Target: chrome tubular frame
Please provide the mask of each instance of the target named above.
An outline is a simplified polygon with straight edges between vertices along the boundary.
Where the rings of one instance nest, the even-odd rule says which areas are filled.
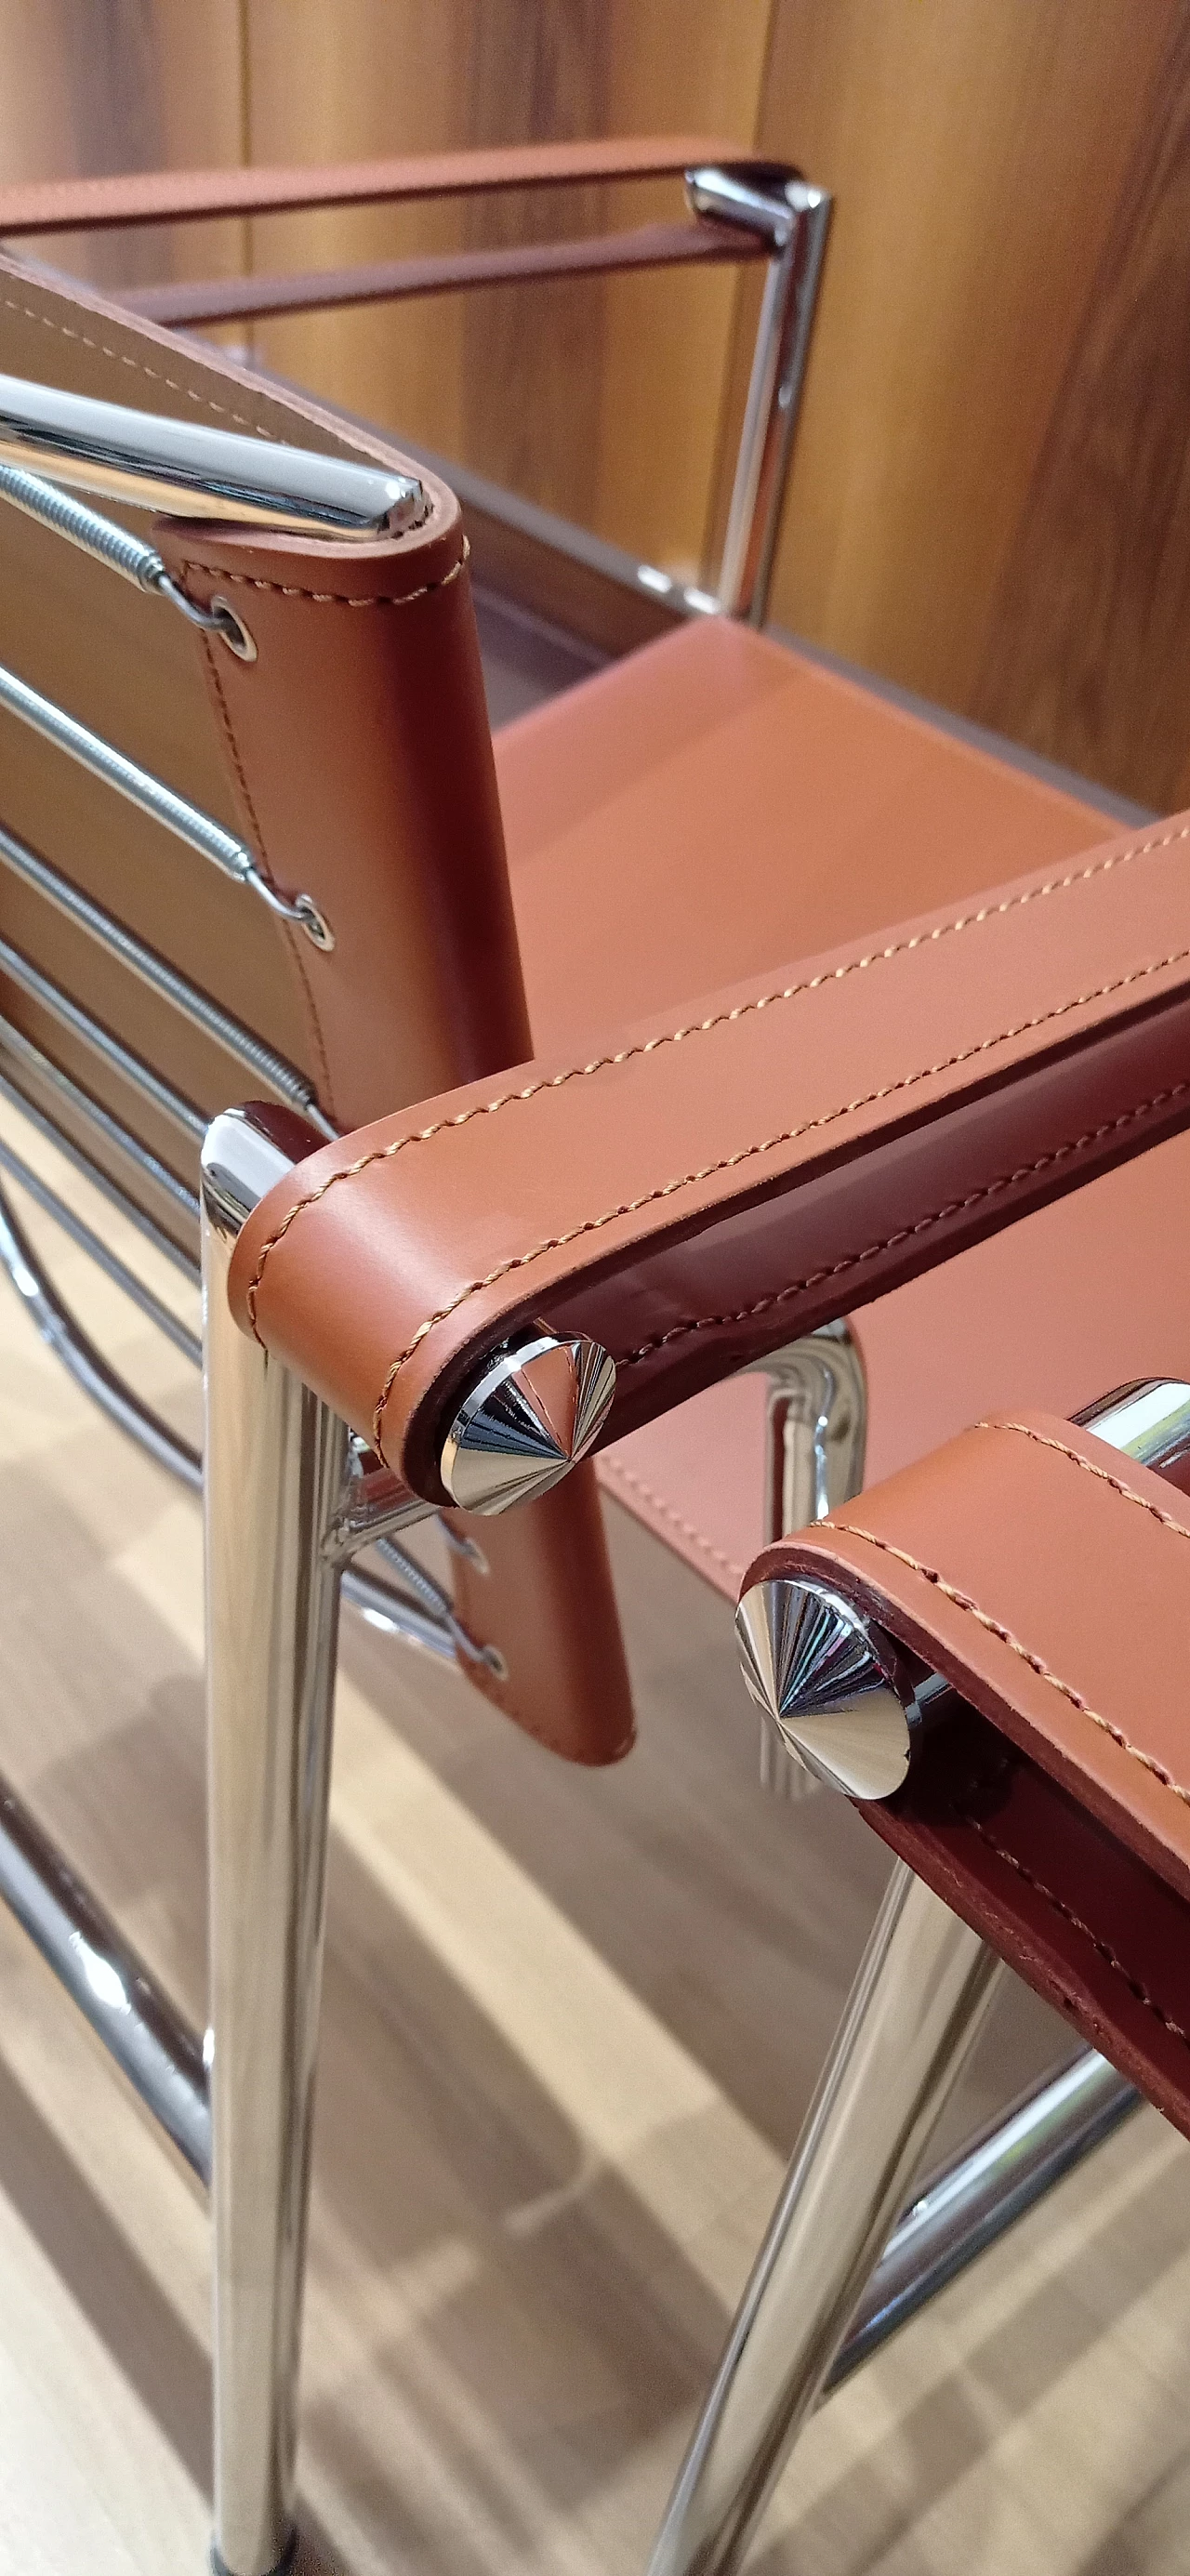
[[[497,1664],[495,1649],[479,1647],[455,1614],[449,1596],[415,1559],[393,1542],[391,1531],[427,1517],[423,1506],[404,1496],[395,1508],[385,1507],[364,1480],[351,1476],[340,1497],[330,1553],[344,1566],[343,1595],[376,1627],[441,1659]],[[5,1195],[0,1189],[0,1266],[21,1298],[36,1330],[75,1382],[120,1429],[194,1493],[202,1488],[200,1453],[149,1405],[103,1355],[60,1294]],[[203,1347],[195,1335],[12,1148],[0,1138],[0,1164],[53,1222],[74,1241],[194,1366],[201,1366]],[[384,1580],[346,1561],[356,1549],[374,1545],[396,1581]],[[81,1156],[76,1159],[90,1181],[101,1186],[104,1177]],[[139,1213],[113,1189],[114,1202],[130,1217]],[[159,1248],[172,1254],[176,1248],[147,1228]],[[66,1150],[66,1141],[42,1122],[58,1150]],[[20,1099],[22,1115],[33,1114]]]
[[[791,2164],[791,2169],[673,2493],[649,2567],[649,2576],[716,2576],[738,2564],[803,2421],[819,2394],[904,2201],[910,2183],[978,2034],[1004,1970],[995,1954],[901,1863],[897,1862]]]
[[[249,1075],[330,1137],[336,1131],[318,1107],[312,1083],[102,907],[0,825],[0,862],[53,904],[64,915],[227,1054]]]
[[[210,2154],[209,2117],[203,2040],[192,2031],[119,1929],[69,1867],[8,1784],[0,1778],[0,1894],[145,2102],[203,2182],[208,2179]]]
[[[697,169],[687,173],[687,197],[694,212],[766,236],[771,248],[718,581],[718,604],[726,612],[759,627],[765,623],[781,517],[832,208],[830,195],[776,164],[769,172],[730,167]]]
[[[81,1120],[101,1143],[114,1152],[141,1181],[163,1197],[176,1218],[183,1220],[188,1230],[197,1227],[198,1203],[196,1195],[111,1113],[6,1018],[0,1014],[0,1070],[9,1059],[9,1078],[3,1087],[14,1096],[22,1114],[30,1114],[22,1083],[13,1077],[12,1066],[32,1082],[49,1090],[67,1114]],[[120,1204],[124,1204],[123,1193],[115,1192]]]
[[[97,1349],[55,1288],[4,1194],[0,1189],[0,1265],[20,1297],[42,1341],[53,1351],[72,1379],[111,1420],[194,1492],[201,1488],[203,1471],[199,1453],[177,1433],[133,1390]]]
[[[6,669],[0,667],[0,706],[116,792],[235,882],[250,888],[275,913],[300,927],[320,950],[334,949],[334,933],[309,895],[286,896],[263,874],[249,848],[181,796]]]
[[[425,513],[424,491],[416,478],[375,465],[128,408],[50,387],[0,375],[0,461],[144,509],[190,518],[228,519],[301,535],[367,540],[407,532]]]
[[[867,1421],[867,1388],[862,1356],[844,1318],[766,1357],[758,1370],[769,1382],[766,1422],[764,1534],[766,1544],[817,1521],[861,1491],[864,1477]],[[761,1787],[794,1801],[815,1793],[818,1784],[810,1770],[784,1744],[762,1717],[759,1738]]]
[[[0,1165],[33,1202],[124,1294],[194,1367],[201,1368],[201,1340],[181,1320],[57,1192],[0,1137]]]
[[[226,1295],[229,1260],[242,1223],[261,1195],[310,1144],[295,1134],[289,1151],[235,1113],[215,1120],[204,1148],[202,1241],[206,1367],[205,1511],[207,1586],[212,2164],[214,2270],[215,2563],[236,2576],[270,2576],[292,2553],[297,2365],[306,2226],[313,2077],[320,1984],[339,1573],[326,1548],[348,1468],[348,1430],[307,1388],[234,1324]]]

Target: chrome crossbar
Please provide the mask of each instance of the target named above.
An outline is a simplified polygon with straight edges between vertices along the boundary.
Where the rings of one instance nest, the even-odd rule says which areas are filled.
[[[198,1147],[209,1123],[206,1116],[55,983],[4,938],[0,936],[0,973],[42,1006],[58,1023],[83,1041],[153,1107]]]
[[[230,520],[308,536],[367,539],[405,533],[426,514],[425,492],[418,478],[392,468],[291,446],[266,436],[246,436],[186,420],[176,420],[7,376],[0,376],[0,460],[123,502],[190,518]]]
[[[1068,2067],[1016,2100],[922,2183],[890,2238],[823,2387],[824,2396],[836,2388],[975,2259],[997,2241],[1141,2105],[1142,2095],[1096,2051],[1084,2050]]]
[[[244,1068],[255,1082],[260,1082],[330,1138],[338,1132],[318,1106],[310,1079],[296,1069],[98,904],[0,825],[0,862],[50,901],[59,910]]]
[[[6,669],[0,668],[0,705],[215,866],[227,877],[250,887],[277,914],[304,930],[315,946],[325,951],[334,947],[333,933],[309,895],[290,897],[283,894],[261,873],[249,848],[181,796]]]
[[[107,1913],[72,1870],[6,1781],[0,1778],[0,1894],[104,2044],[201,2180],[209,2181],[210,2115],[203,2044]]]
[[[0,1264],[16,1290],[42,1341],[52,1350],[74,1382],[119,1427],[194,1492],[202,1489],[202,1466],[199,1452],[171,1428],[127,1383],[91,1341],[55,1287],[5,1195],[0,1188]]]
[[[200,1281],[198,1260],[163,1230],[139,1203],[128,1196],[113,1177],[0,1066],[0,1095],[26,1122],[160,1254],[196,1287]],[[5,1024],[0,1020],[0,1051],[4,1045]],[[58,1071],[42,1058],[43,1065],[50,1074]]]
[[[111,1113],[6,1018],[0,1015],[0,1057],[7,1055],[35,1080],[45,1084],[68,1111],[80,1118],[146,1182],[163,1194],[190,1223],[197,1223],[197,1200],[195,1194]],[[23,1111],[26,1105],[17,1083],[18,1107]]]
[[[96,1266],[135,1305],[196,1369],[202,1366],[201,1340],[152,1289],[22,1157],[0,1136],[0,1166],[20,1188]],[[137,1213],[129,1203],[125,1212],[131,1217]]]

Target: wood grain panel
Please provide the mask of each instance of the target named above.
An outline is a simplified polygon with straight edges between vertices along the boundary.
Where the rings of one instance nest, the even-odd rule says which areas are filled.
[[[781,623],[962,711],[992,703],[985,668],[990,630],[1005,619],[1000,582],[1019,547],[1027,497],[1067,380],[1072,350],[1116,225],[1169,35],[1186,19],[1181,0],[1079,0],[879,0],[778,0],[758,138],[836,192],[837,209],[773,605]],[[1108,775],[1087,730],[1055,727],[1046,748]],[[1144,795],[1140,766],[1115,765],[1113,781]]]
[[[1179,11],[1145,111],[1132,165],[1120,194],[992,609],[988,647],[972,707],[985,720],[1168,811],[1190,793],[1190,189],[1190,17]]]
[[[4,0],[0,13],[0,165],[7,181],[239,162],[242,151],[241,9],[247,0]],[[23,248],[106,289],[167,279],[238,274],[244,266],[246,235],[238,220],[223,223],[31,241]]]
[[[252,0],[247,19],[246,84],[249,157],[258,164],[371,158],[444,149],[466,140],[459,85],[464,81],[474,0],[335,0]],[[463,453],[461,300],[441,297],[423,305],[308,316],[256,326],[255,347],[264,365],[450,458]],[[460,209],[445,204],[407,209],[312,210],[251,223],[251,266],[255,269],[320,268],[456,247],[462,238]]]
[[[261,327],[256,345],[268,365],[637,552],[690,572],[701,559],[735,293],[729,273],[506,288],[404,308],[301,318]],[[713,128],[750,140],[758,106],[771,0],[543,0],[336,0],[250,0],[247,25],[251,158],[310,160],[537,138]],[[528,240],[664,216],[681,203],[676,187],[573,191],[449,209],[330,211],[253,225],[253,267],[315,267],[469,243]]]

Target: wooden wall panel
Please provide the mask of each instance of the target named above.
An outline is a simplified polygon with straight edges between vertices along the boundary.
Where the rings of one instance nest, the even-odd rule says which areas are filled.
[[[987,646],[973,701],[975,713],[1041,749],[1061,746],[1061,757],[1168,810],[1190,799],[1190,27],[1181,12],[1155,78],[1126,181],[1116,201],[1099,266],[1072,340],[1068,362],[992,606]]]
[[[690,571],[702,556],[735,294],[730,273],[636,279],[519,287],[258,327],[256,345],[268,365],[653,559]],[[771,0],[495,0],[307,0],[247,0],[248,121],[253,160],[311,160],[520,140],[699,128],[750,136],[759,106]],[[566,192],[450,208],[329,212],[252,225],[253,266],[327,265],[453,243],[527,239],[671,213],[680,201],[673,188]]]
[[[98,175],[129,170],[237,163],[242,155],[241,0],[0,0],[0,167],[6,180]],[[156,280],[240,273],[245,263],[245,228],[236,222],[28,242],[27,250],[102,287]]]
[[[1113,545],[1147,515],[1150,459],[1136,412],[1117,408],[1131,288],[1146,300],[1141,370],[1150,379],[1169,340],[1166,463],[1186,454],[1185,304],[1187,287],[1186,208],[1175,179],[1180,143],[1156,139],[1171,78],[1185,83],[1183,0],[907,0],[778,0],[757,139],[836,191],[837,211],[774,598],[774,613],[783,624],[943,702],[1002,724],[1044,749],[1157,802],[1169,770],[1142,741],[1122,643],[1114,661],[1112,738],[1048,678],[1012,685],[1014,660],[1052,662],[1057,639],[1043,594],[1058,580],[1070,605],[1087,597],[1086,545],[1104,562],[1093,531],[1103,480],[1081,440],[1089,425],[1088,386],[1104,354],[1093,312],[1114,277],[1117,357],[1094,424],[1102,446],[1114,447]],[[1124,245],[1148,203],[1143,167],[1163,204],[1130,271]]]
[[[782,625],[1156,804],[1190,793],[1190,691],[1183,682],[1190,590],[1190,0],[669,0],[0,0],[0,169],[12,177],[241,159],[316,161],[492,141],[703,127],[754,140],[834,190],[837,210],[772,607]],[[687,576],[713,563],[756,301],[757,279],[713,272],[523,287],[259,326],[254,345],[265,364]],[[363,209],[46,247],[46,256],[107,284],[241,267],[313,265],[651,217],[677,201],[665,187],[388,212]]]

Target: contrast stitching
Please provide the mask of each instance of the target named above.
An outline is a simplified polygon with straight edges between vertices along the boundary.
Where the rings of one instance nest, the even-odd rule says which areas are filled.
[[[992,906],[987,906],[923,933],[851,960],[836,968],[707,1017],[703,1022],[684,1024],[668,1033],[569,1068],[482,1103],[370,1151],[329,1176],[317,1189],[295,1203],[280,1229],[264,1244],[257,1272],[248,1290],[248,1311],[255,1331],[255,1302],[267,1257],[299,1214],[322,1199],[330,1187],[357,1176],[377,1162],[391,1159],[411,1143],[424,1143],[479,1116],[491,1115],[512,1104],[525,1102],[576,1079],[583,1079],[657,1052],[661,1047],[714,1031],[774,1005],[792,1001],[850,975],[938,941],[943,936],[976,927],[1051,894],[1066,891],[1143,856],[1165,850],[1190,837],[1190,823],[1173,833],[1139,844]],[[982,1045],[990,1047],[1090,1001],[1096,1000],[1182,960],[1187,952],[1179,951],[1151,966],[1079,997]],[[947,1063],[964,1062],[962,1054]],[[887,1096],[882,1092],[871,1095],[872,1100]],[[689,1176],[694,1181],[709,1174]],[[978,1046],[967,1053],[981,1052]],[[730,1167],[718,1164],[713,1170]]]
[[[840,1106],[831,1112],[738,1151],[735,1155],[681,1176],[573,1226],[557,1236],[546,1238],[518,1255],[505,1257],[482,1277],[468,1282],[444,1305],[425,1318],[389,1366],[374,1414],[373,1429],[376,1446],[381,1447],[382,1417],[399,1372],[432,1329],[458,1311],[472,1297],[546,1255],[593,1234],[623,1216],[633,1214],[727,1170],[731,1170],[890,1095],[904,1089],[982,1050],[975,1048]],[[1158,1095],[1107,1125],[1109,1133],[1187,1088],[1184,1083],[1167,1095]],[[1081,1141],[1094,1142],[1094,1134],[1055,1150],[1054,1160],[1075,1149]],[[258,1293],[263,1262],[271,1245],[266,1243],[252,1288]],[[254,1333],[256,1329],[256,1303],[249,1290],[249,1311]],[[919,1220],[919,1231],[940,1219]],[[996,1045],[1000,1040],[988,1040],[983,1045]],[[1004,1032],[1007,1038],[1020,1032]],[[695,1328],[684,1325],[676,1331]]]
[[[968,1826],[987,1847],[1004,1862],[1077,1932],[1086,1938],[1111,1970],[1122,1978],[1136,1998],[1172,2036],[1190,2048],[1190,2035],[1151,1995],[1141,1979],[1131,1971],[1102,1937],[1014,1854],[1001,1844],[968,1809],[956,1805],[953,1811],[957,1821]]]
[[[194,559],[185,562],[182,569],[187,573],[197,572],[235,585],[319,604],[334,604],[356,609],[409,604],[446,588],[457,579],[469,560],[469,541],[464,537],[462,554],[442,577],[401,594],[353,595],[307,589],[297,585],[272,581]]]
[[[680,1515],[648,1485],[618,1461],[606,1454],[597,1463],[601,1478],[623,1483],[633,1489],[649,1507],[664,1519],[701,1553],[725,1571],[738,1583],[742,1581],[745,1569],[742,1563],[732,1560],[705,1538],[697,1528]]]
[[[813,1287],[840,1276],[1007,1189],[1115,1133],[1180,1096],[1188,1087],[1184,1082],[1143,1101],[1128,1112],[1054,1148],[1025,1164],[878,1240],[764,1296],[742,1309],[688,1319],[637,1347],[632,1353],[614,1355],[617,1370],[633,1367],[679,1339],[705,1329],[725,1328],[752,1320]]]
[[[274,435],[248,416],[218,402],[211,396],[177,380],[139,358],[95,339],[16,299],[6,296],[3,300],[4,309],[16,313],[90,350],[139,373],[194,403],[236,423],[264,440],[273,441]]]
[[[1161,1526],[1190,1541],[1190,1529],[1150,1499],[1137,1493],[1118,1477],[1086,1458],[1058,1439],[1042,1433],[1023,1423],[1005,1418],[979,1421],[972,1427],[978,1430],[1014,1432],[1037,1445],[1050,1450],[1068,1460],[1079,1469],[1105,1485],[1127,1502],[1139,1508]],[[1093,1434],[1095,1426],[1087,1425]]]
[[[1144,1768],[1183,1803],[1190,1805],[1190,1790],[1177,1781],[1166,1768],[1093,1707],[1079,1691],[1056,1674],[1041,1657],[1025,1646],[1012,1631],[989,1615],[972,1598],[952,1585],[936,1570],[925,1565],[912,1554],[851,1521],[839,1520],[832,1525],[840,1534],[861,1539],[919,1575],[955,1606],[973,1618],[979,1626],[1006,1646],[1038,1676]]]
[[[229,759],[238,785],[259,859],[272,884],[276,882],[232,722],[220,672],[210,637],[203,637],[204,652]],[[335,1116],[329,1061],[312,984],[294,932],[284,921],[279,924],[306,1003],[320,1069],[320,1094],[330,1116]]]

